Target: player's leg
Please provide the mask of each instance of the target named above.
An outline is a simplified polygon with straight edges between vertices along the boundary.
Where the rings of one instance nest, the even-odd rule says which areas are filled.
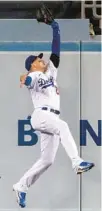
[[[93,167],[94,167],[94,163],[82,161],[84,160],[81,158],[80,157],[78,154],[78,152],[76,144],[72,135],[69,128],[67,123],[62,120],[59,120],[60,130],[60,134],[61,142],[66,151],[72,162],[72,166],[74,170],[75,168],[76,173],[79,174],[89,170]]]
[[[46,111],[39,110],[41,111],[38,112],[37,110],[32,117],[31,123],[33,128],[40,130],[45,131],[49,133],[56,134],[60,136],[61,137],[61,141],[67,152],[71,160],[78,159],[79,159],[79,162],[82,161],[79,157],[78,155],[78,151],[74,140],[67,124],[67,123],[60,119],[59,118],[58,116],[50,112]],[[38,117],[40,118],[37,118]]]
[[[25,174],[20,180],[20,184],[25,185],[23,186],[27,188],[27,189],[38,179],[40,175],[44,172],[53,164],[55,157],[59,144],[59,136],[46,134],[44,133],[42,133],[41,138],[41,156],[39,160],[33,165],[31,169],[26,173]]]
[[[67,124],[67,123],[60,119],[59,119],[57,115],[50,113],[52,112],[42,111],[41,110],[38,112],[36,112],[32,118],[32,127],[39,129],[39,128],[43,131],[49,132],[50,133],[59,135],[61,139],[62,144],[66,151],[72,162],[72,165],[75,169],[77,173],[81,173],[90,169],[95,165],[92,163],[87,162],[83,162],[83,161],[78,154],[78,152],[76,144],[74,140]],[[39,116],[37,122],[34,120]],[[78,166],[81,165],[83,166]],[[34,118],[35,116],[36,118]]]
[[[60,119],[59,118],[58,116],[50,112],[46,111],[38,110],[40,111],[35,111],[32,117],[31,122],[33,128],[40,130],[45,131],[50,133],[59,135],[61,137],[61,141],[63,145],[73,164],[82,162],[82,160],[78,155],[78,151],[74,140],[72,136],[68,126],[67,123]]]
[[[68,124],[64,121],[60,119],[60,135],[61,143],[70,159],[71,159],[73,168],[77,165],[78,165],[83,161],[82,157],[81,159],[78,153],[78,150],[74,139],[69,128]]]
[[[33,128],[42,130],[43,131],[50,132],[48,133],[56,134],[60,135],[61,139],[61,141],[69,156],[73,164],[74,165],[78,164],[83,161],[82,160],[78,155],[78,151],[74,140],[72,136],[68,126],[67,123],[60,119],[59,118],[58,116],[50,112],[46,111],[39,110],[41,111],[38,112],[37,110],[32,117],[31,123],[32,123]],[[40,116],[39,117],[39,118],[36,117]],[[34,120],[38,119],[37,120],[37,121]]]
[[[18,194],[21,193],[25,194],[30,186],[39,178],[41,174],[45,172],[52,164],[54,161],[59,144],[59,136],[55,135],[51,135],[42,133],[41,138],[41,156],[39,160],[27,171],[17,184],[13,185],[15,186],[13,187],[16,192],[19,201],[18,202],[20,206],[24,205],[25,207],[25,197],[22,204],[22,202],[19,197]]]

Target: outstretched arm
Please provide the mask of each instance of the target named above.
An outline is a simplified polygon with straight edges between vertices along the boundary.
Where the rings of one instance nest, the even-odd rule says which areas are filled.
[[[56,68],[58,68],[60,60],[60,31],[58,23],[54,20],[51,24],[51,26],[53,30],[53,34],[52,47],[52,53],[50,57],[50,59],[53,63]]]
[[[52,48],[52,53],[50,57],[50,59],[53,63],[56,68],[58,68],[60,59],[60,31],[58,23],[55,21],[51,12],[47,7],[45,4],[42,4],[41,8],[37,10],[36,14],[36,18],[38,22],[42,22],[47,24],[50,25],[51,25],[53,32]]]

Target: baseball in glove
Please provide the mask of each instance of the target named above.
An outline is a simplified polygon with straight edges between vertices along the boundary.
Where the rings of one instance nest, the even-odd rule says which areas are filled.
[[[52,14],[50,10],[49,10],[45,4],[42,4],[41,8],[37,9],[36,14],[36,18],[38,22],[42,22],[49,25],[53,22],[54,19]]]

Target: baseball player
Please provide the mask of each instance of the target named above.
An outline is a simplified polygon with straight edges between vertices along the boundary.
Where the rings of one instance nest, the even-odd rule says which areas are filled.
[[[74,140],[72,136],[68,126],[66,122],[60,119],[60,95],[58,90],[56,78],[57,78],[57,70],[59,65],[60,59],[60,31],[58,23],[54,20],[50,12],[46,7],[42,7],[37,14],[37,19],[39,22],[43,22],[50,25],[52,29],[53,33],[52,48],[52,52],[48,63],[46,64],[43,58],[43,52],[37,56],[32,55],[27,58],[25,62],[25,66],[28,72],[28,73],[20,77],[21,84],[26,86],[30,92],[34,107],[34,111],[31,117],[31,124],[34,129],[41,132],[41,154],[40,158],[24,175],[17,183],[13,185],[13,189],[15,192],[17,197],[17,201],[20,207],[26,207],[26,194],[30,186],[35,183],[35,182],[53,163],[58,149],[59,143],[61,143],[70,159],[72,163],[72,167],[78,175],[89,170],[94,166],[94,163],[86,162],[83,161],[78,154],[78,151]]]

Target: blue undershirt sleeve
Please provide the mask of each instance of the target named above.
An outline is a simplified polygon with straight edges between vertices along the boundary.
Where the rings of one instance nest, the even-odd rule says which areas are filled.
[[[25,81],[25,85],[27,86],[30,86],[32,82],[32,78],[29,76],[28,75]]]
[[[59,24],[55,21],[53,21],[51,25],[51,26],[53,30],[53,34],[52,47],[52,54],[54,54],[58,56],[59,58],[60,54],[60,33]]]

